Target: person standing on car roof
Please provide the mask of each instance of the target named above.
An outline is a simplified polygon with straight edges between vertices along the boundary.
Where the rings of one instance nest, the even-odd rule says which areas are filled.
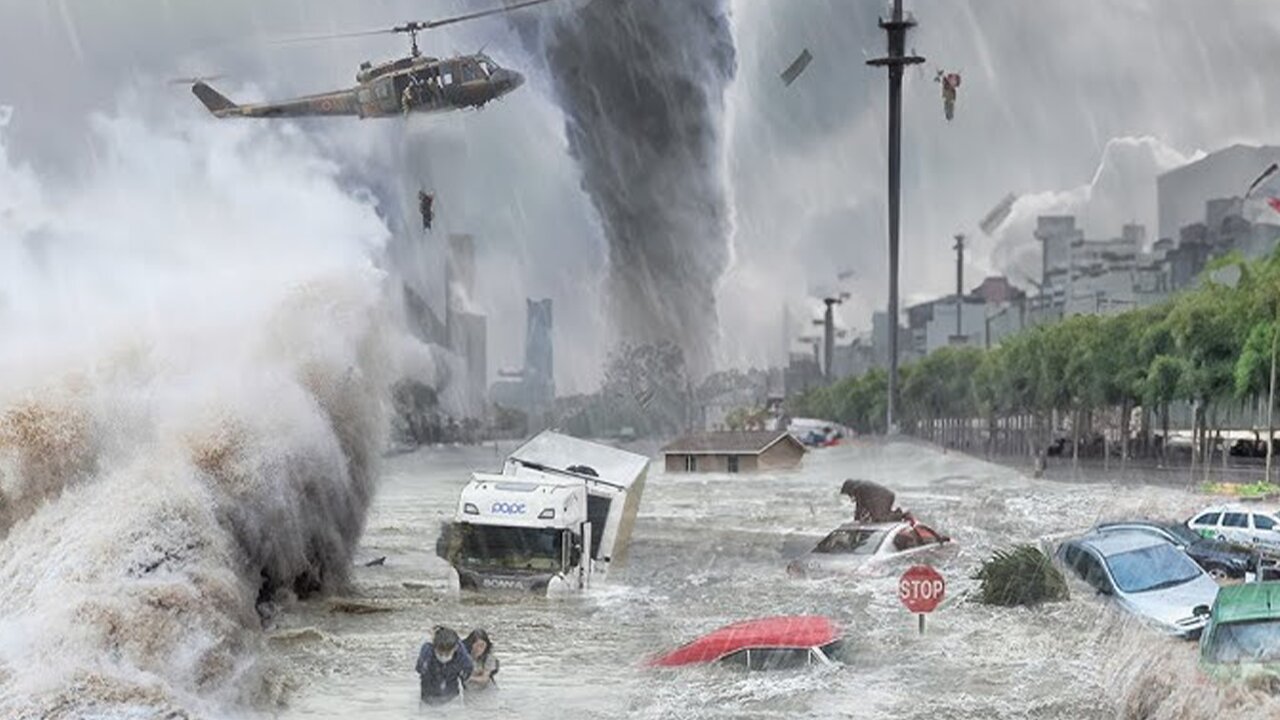
[[[894,507],[896,495],[886,487],[870,481],[848,479],[843,483],[840,493],[850,498],[855,504],[855,522],[887,522],[903,520],[908,515],[901,510]]]

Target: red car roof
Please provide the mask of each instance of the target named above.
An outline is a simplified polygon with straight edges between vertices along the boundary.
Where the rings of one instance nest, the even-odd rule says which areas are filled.
[[[743,649],[770,648],[804,648],[819,647],[835,641],[840,637],[840,627],[828,618],[821,616],[780,616],[741,622],[721,628],[652,661],[651,665],[668,667],[697,663],[711,662]]]

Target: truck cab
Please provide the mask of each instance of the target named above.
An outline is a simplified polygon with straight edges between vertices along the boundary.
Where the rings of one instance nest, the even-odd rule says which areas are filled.
[[[584,568],[581,559],[589,538],[586,520],[587,493],[583,483],[531,470],[516,476],[476,473],[462,492],[444,553],[457,572],[460,588],[466,590],[513,590],[546,592],[552,583],[576,583],[584,579],[572,575]]]
[[[458,586],[463,591],[517,591],[551,595],[586,590],[594,580],[605,577],[610,567],[624,562],[650,459],[644,456],[548,431],[532,439],[507,457],[501,474],[475,473],[461,492],[453,521],[444,525],[436,553],[449,562],[456,575]]]

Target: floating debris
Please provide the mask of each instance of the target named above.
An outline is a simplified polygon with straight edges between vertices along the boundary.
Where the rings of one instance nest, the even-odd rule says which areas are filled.
[[[988,236],[992,236],[1004,223],[1010,216],[1012,208],[1019,196],[1009,192],[1000,201],[979,223],[980,229]]]
[[[279,644],[287,644],[324,641],[333,641],[333,637],[314,627],[309,626],[300,628],[279,631],[271,633],[268,637],[269,642]]]
[[[393,608],[372,604],[347,600],[335,600],[330,605],[330,612],[355,615],[365,615],[391,612]]]
[[[786,86],[790,86],[805,70],[811,62],[814,57],[806,47],[800,54],[784,71],[780,76]]]
[[[1043,552],[1031,545],[1021,545],[1009,550],[999,550],[985,562],[972,579],[982,581],[978,598],[983,604],[1005,606],[1029,606],[1051,601],[1068,600],[1068,589],[1063,575]]]

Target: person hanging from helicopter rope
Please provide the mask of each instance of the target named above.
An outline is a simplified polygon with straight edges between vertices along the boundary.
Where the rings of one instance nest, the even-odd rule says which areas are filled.
[[[421,216],[424,231],[431,231],[434,215],[433,207],[434,201],[434,194],[429,194],[421,189],[418,196],[419,202],[419,209]]]

